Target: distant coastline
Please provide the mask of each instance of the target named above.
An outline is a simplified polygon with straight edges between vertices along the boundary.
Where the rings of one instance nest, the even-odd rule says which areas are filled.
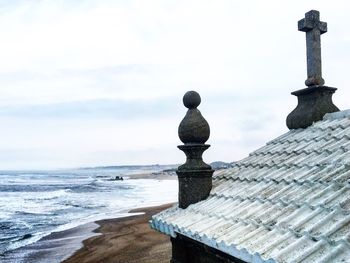
[[[172,169],[178,167],[178,164],[161,165],[159,164],[153,164],[149,165],[116,165],[104,166],[86,167],[77,168],[80,169],[84,170],[101,169],[141,169],[139,170],[144,169],[148,170],[155,169],[159,170]]]
[[[103,169],[140,169],[150,170],[155,169],[165,171],[165,172],[170,171],[175,171],[180,164],[168,164],[164,165],[160,164],[153,164],[149,165],[114,165],[106,166],[86,167],[77,168],[80,169],[84,170]],[[213,169],[223,169],[230,168],[234,167],[235,163],[236,162],[234,162],[215,161],[210,163]]]

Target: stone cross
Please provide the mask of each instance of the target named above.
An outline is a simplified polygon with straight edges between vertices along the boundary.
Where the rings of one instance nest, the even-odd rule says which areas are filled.
[[[322,86],[324,83],[324,79],[322,78],[321,61],[321,42],[320,35],[327,32],[327,22],[321,22],[319,17],[320,17],[319,11],[311,10],[305,14],[305,18],[298,21],[298,30],[301,31],[306,32],[307,59],[307,79],[305,82],[305,86]]]

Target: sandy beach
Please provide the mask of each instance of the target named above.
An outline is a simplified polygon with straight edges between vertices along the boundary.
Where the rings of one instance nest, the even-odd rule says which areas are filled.
[[[129,212],[142,212],[145,214],[121,218],[103,220],[95,222],[100,226],[94,232],[99,234],[83,241],[83,247],[74,253],[74,255],[65,260],[64,263],[95,263],[100,262],[109,263],[161,263],[170,262],[171,252],[171,245],[168,237],[155,231],[150,228],[148,222],[152,215],[171,206],[171,204],[167,204],[161,206],[137,209]]]
[[[39,197],[33,196],[29,204],[33,207],[38,207],[38,214],[25,213],[17,216],[22,216],[21,220],[33,220],[27,222],[39,225],[49,222],[55,223],[51,215],[66,223],[61,229],[47,234],[43,231],[43,236],[33,242],[36,232],[25,235],[20,232],[13,232],[22,238],[16,243],[19,247],[2,253],[0,249],[0,262],[5,263],[21,262],[30,263],[64,262],[169,262],[171,246],[167,237],[150,229],[148,222],[152,215],[171,206],[166,205],[129,210],[133,207],[141,207],[173,202],[176,200],[176,176],[172,173],[160,171],[152,172],[141,172],[123,175],[124,181],[113,180],[113,175],[111,171],[98,170],[98,175],[89,182],[79,181],[79,171],[74,173],[74,182],[69,184],[73,176],[69,173],[61,175],[63,181],[69,182],[60,189],[54,184],[51,192],[42,192]],[[56,182],[56,174],[44,174]],[[45,186],[49,184],[47,180],[41,184]],[[56,229],[62,225],[57,224],[52,229]],[[81,180],[85,179],[85,174],[81,174]],[[75,211],[82,213],[76,216]],[[66,222],[61,217],[67,217]],[[46,211],[53,211],[47,214]],[[28,199],[28,195],[23,197]],[[13,177],[9,176],[10,181]]]

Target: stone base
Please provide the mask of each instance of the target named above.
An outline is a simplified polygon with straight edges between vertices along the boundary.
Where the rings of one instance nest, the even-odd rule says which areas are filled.
[[[245,261],[240,260],[218,250],[207,246],[203,244],[181,235],[179,235],[175,238],[171,238],[172,246],[172,256],[171,263],[242,263]]]
[[[298,97],[298,104],[296,108],[288,115],[286,122],[288,128],[291,129],[305,128],[311,125],[315,122],[321,120],[326,113],[330,113],[335,112],[340,110],[332,103],[332,96],[336,89],[331,87],[323,86],[314,86],[296,91],[291,94]]]
[[[207,170],[182,171],[176,171],[178,176],[179,186],[179,208],[185,208],[192,204],[196,203],[205,199],[208,197],[212,187],[212,175],[214,170],[211,169]]]

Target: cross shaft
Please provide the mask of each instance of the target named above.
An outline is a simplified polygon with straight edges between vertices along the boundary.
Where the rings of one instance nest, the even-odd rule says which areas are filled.
[[[301,31],[306,32],[307,61],[307,79],[305,82],[305,86],[321,86],[325,83],[322,77],[321,56],[321,40],[320,35],[327,32],[327,23],[320,21],[319,16],[320,18],[319,12],[315,10],[311,10],[305,14],[305,18],[301,19],[298,23],[298,30]]]

